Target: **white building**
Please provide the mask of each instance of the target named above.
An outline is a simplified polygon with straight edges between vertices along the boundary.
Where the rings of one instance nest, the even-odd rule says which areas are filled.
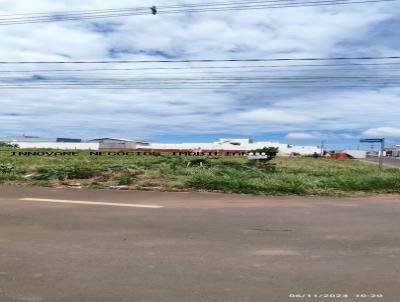
[[[194,152],[209,151],[227,151],[245,152],[266,147],[275,147],[279,148],[279,156],[302,155],[306,155],[321,154],[321,149],[316,146],[298,146],[265,141],[263,142],[254,142],[249,139],[219,139],[218,141],[210,143],[179,143],[175,144],[151,143],[133,140],[112,138],[103,138],[95,139],[84,142],[77,139],[45,139],[34,137],[10,138],[0,139],[0,141],[18,145],[22,149],[51,149],[74,150],[132,150],[136,149],[163,150],[182,150]]]
[[[48,149],[71,150],[99,150],[99,144],[97,143],[82,142],[82,139],[58,138],[44,138],[29,136],[22,136],[20,137],[8,137],[0,138],[0,142],[5,142],[10,144],[15,145],[22,149]]]
[[[270,142],[266,141],[262,142],[254,142],[249,139],[221,139],[217,141],[212,143],[187,143],[173,144],[153,143],[152,142],[148,148],[159,150],[192,150],[196,152],[206,151],[249,151],[266,147],[275,147],[279,148],[279,156],[288,156],[296,154],[301,155],[312,155],[315,153],[320,154],[321,150],[320,147],[314,146],[300,146],[277,143],[278,142]]]
[[[400,145],[396,145],[395,147],[389,148],[385,148],[384,155],[385,156],[389,157],[400,158]]]
[[[99,148],[99,143],[95,143],[79,142],[75,143],[65,142],[28,142],[14,141],[9,143],[13,144],[17,144],[20,149],[48,149],[71,150],[98,150]]]
[[[22,136],[20,137],[10,137],[0,138],[0,142],[6,142],[17,146],[22,149],[49,149],[72,150],[89,150],[112,149],[117,150],[130,149],[134,149],[150,145],[146,142],[125,139],[109,138],[103,138],[87,141],[83,141],[80,139],[58,138],[44,138],[28,136]]]
[[[89,141],[91,143],[98,143],[99,145],[99,149],[135,149],[149,146],[149,143],[140,141],[130,140],[126,139],[106,138],[102,138],[98,139],[94,139]]]

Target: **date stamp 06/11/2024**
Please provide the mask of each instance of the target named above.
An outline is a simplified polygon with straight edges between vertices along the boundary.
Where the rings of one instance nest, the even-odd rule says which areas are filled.
[[[288,297],[294,300],[299,299],[330,299],[328,298],[335,299],[344,299],[342,300],[351,299],[381,299],[385,296],[381,293],[361,293],[351,294],[341,293],[343,294],[335,293],[292,293],[288,295]]]

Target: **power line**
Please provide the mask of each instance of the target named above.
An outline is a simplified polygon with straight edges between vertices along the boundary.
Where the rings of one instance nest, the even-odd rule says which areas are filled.
[[[199,83],[203,82],[224,83],[237,83],[260,82],[260,83],[279,82],[287,83],[292,82],[304,82],[343,81],[347,82],[352,81],[364,81],[375,82],[382,81],[386,82],[388,81],[393,82],[400,81],[399,77],[386,76],[378,77],[369,76],[367,77],[360,76],[348,77],[329,77],[325,76],[305,77],[290,77],[259,77],[237,78],[226,77],[214,78],[209,78],[205,77],[199,78],[144,78],[146,79],[138,78],[91,78],[93,79],[77,78],[67,79],[59,78],[38,80],[30,79],[22,79],[2,78],[0,83],[9,83],[21,85],[30,84],[45,84],[57,82],[60,83],[74,83],[78,84],[87,83],[175,83],[181,84],[186,83]]]
[[[82,86],[89,85],[94,86],[125,85],[139,87],[147,87],[151,85],[158,87],[177,85],[178,87],[208,84],[229,86],[234,85],[261,84],[259,85],[278,84],[284,85],[291,84],[338,84],[365,83],[370,85],[393,84],[398,84],[400,80],[399,74],[395,77],[391,75],[383,76],[307,76],[309,77],[299,76],[271,77],[212,77],[190,78],[186,77],[176,78],[101,78],[73,78],[65,79],[61,78],[45,79],[26,79],[4,78],[0,80],[0,85],[9,85],[18,87],[35,86],[49,87],[55,84],[69,86],[69,85],[78,86]]]
[[[387,2],[398,1],[396,0],[365,0],[361,1],[347,0],[328,0],[324,1],[315,1],[311,2],[291,3],[271,5],[264,5],[241,7],[235,7],[217,8],[201,9],[181,10],[163,12],[162,10],[159,14],[167,14],[182,13],[211,12],[227,11],[246,10],[272,9],[285,8],[305,7],[322,6],[342,5],[355,4],[375,3],[380,2]]]
[[[70,89],[78,90],[83,89],[120,90],[199,90],[228,91],[239,89],[255,89],[264,91],[268,89],[269,90],[277,89],[281,90],[285,86],[269,86],[265,84],[261,85],[253,85],[244,86],[240,85],[216,85],[212,86],[208,85],[198,86],[200,85],[176,86],[142,86],[124,86],[120,85],[118,86],[112,85],[108,86],[90,85],[73,86],[69,85],[38,86],[26,86],[0,85],[0,90],[13,89],[23,90],[24,89],[40,89],[44,90],[55,89],[60,90],[65,89],[72,90]],[[362,85],[348,84],[330,84],[318,85],[318,89],[341,89],[366,88],[370,89],[387,88],[393,88],[398,87],[398,83],[384,83],[379,85],[379,87],[373,87],[369,84]],[[313,82],[308,85],[302,85],[300,86],[291,84],[290,89],[306,89],[315,88],[315,84]]]
[[[103,68],[87,69],[79,68],[69,69],[31,70],[16,70],[20,73],[35,72],[61,72],[61,75],[54,74],[50,76],[11,76],[0,77],[0,89],[53,89],[57,87],[61,89],[119,89],[181,89],[202,89],[227,90],[239,87],[247,89],[284,89],[299,87],[318,88],[347,87],[351,85],[362,88],[395,87],[400,83],[400,74],[384,73],[394,66],[398,67],[400,56],[360,56],[358,57],[302,58],[229,59],[166,60],[117,61],[113,60],[99,61],[67,61],[45,62],[27,62],[23,61],[15,62],[5,61],[0,64],[64,64],[71,63],[75,64],[116,63],[208,63],[264,62],[285,63],[285,65],[256,65],[246,64],[223,66],[210,65],[204,66],[188,66],[154,67],[124,68]],[[136,74],[129,72],[125,75],[114,76],[110,74],[93,74],[89,76],[82,76],[83,71],[141,71]],[[205,75],[184,73],[192,69],[201,69]],[[318,64],[292,64],[291,61],[312,61]],[[298,67],[307,67],[312,69],[307,73],[299,73]],[[155,75],[143,73],[143,70],[158,70]],[[160,73],[160,70],[172,70],[174,73]],[[353,68],[353,70],[340,71],[342,67]],[[267,68],[274,68],[275,72],[271,74]],[[75,75],[70,73],[64,75],[67,71],[80,73]],[[2,70],[3,73],[12,73],[12,70]],[[279,67],[289,68],[289,70],[275,69]],[[388,67],[380,72],[380,67]],[[364,67],[374,67],[369,69]],[[247,68],[252,70],[242,70]],[[298,74],[290,74],[294,72]]]
[[[300,67],[328,67],[332,69],[332,71],[340,70],[353,70],[343,68],[344,67],[377,67],[385,70],[390,69],[396,69],[400,68],[400,62],[387,62],[385,63],[353,63],[339,64],[335,63],[334,65],[330,64],[302,64],[280,65],[250,65],[228,66],[198,66],[176,67],[155,67],[133,68],[103,68],[81,69],[42,69],[32,70],[34,69],[26,70],[0,70],[0,73],[36,73],[59,72],[87,72],[110,71],[152,71],[169,70],[174,71],[179,70],[183,71],[200,70],[212,69],[211,70],[219,69],[223,70],[228,69],[244,69],[242,68],[251,69],[267,69],[294,68],[293,71],[312,71],[316,68],[302,69],[297,69]],[[216,73],[213,71],[200,71],[206,73]],[[256,72],[261,72],[266,70],[249,70]],[[359,69],[352,69],[355,70]]]
[[[140,11],[144,11],[148,12],[151,7],[138,7],[134,8],[130,8],[108,9],[86,10],[70,11],[56,11],[44,13],[22,13],[16,14],[0,15],[0,19],[7,20],[15,20],[27,18],[47,17],[54,16],[77,16],[94,14],[113,13],[125,12]],[[158,6],[157,5],[158,9],[185,8],[208,7],[234,5],[242,5],[272,3],[287,2],[291,2],[295,3],[299,0],[250,0],[245,3],[242,1],[234,1],[212,2],[197,4],[187,4],[163,6]],[[340,1],[351,1],[349,0],[337,0]],[[23,16],[21,17],[13,17],[15,16]]]
[[[136,10],[144,10],[148,11],[150,7],[138,7],[134,8],[129,8],[107,9],[86,10],[68,11],[57,11],[42,13],[22,13],[16,14],[0,15],[0,18],[6,17],[15,19],[12,16],[26,16],[26,17],[57,15],[75,15],[95,13],[120,12]],[[164,8],[162,9],[171,8],[180,8],[193,7],[216,6],[238,4],[244,5],[244,1],[220,1],[218,2],[210,2],[198,4],[188,4],[174,5],[170,5],[156,6],[159,8]],[[256,4],[273,2],[294,1],[299,1],[297,0],[250,0],[245,2],[248,4]]]
[[[227,76],[189,77],[186,76],[182,77],[142,77],[144,76],[130,77],[92,78],[94,77],[89,78],[79,77],[78,79],[79,81],[86,80],[101,80],[105,81],[118,80],[135,80],[139,81],[156,80],[173,80],[178,81],[190,79],[195,80],[220,80],[220,79],[232,81],[237,80],[241,81],[246,80],[252,79],[263,80],[280,80],[303,79],[314,79],[318,80],[331,79],[342,79],[346,80],[351,79],[380,79],[385,78],[394,80],[397,75],[390,74],[388,75],[344,75],[346,76],[338,75],[297,75],[275,76],[241,76],[231,75]],[[31,78],[33,77],[26,78],[4,77],[0,77],[0,79],[19,80],[42,82],[50,81],[53,79],[59,80],[60,79],[64,80],[66,78]],[[68,78],[65,80],[73,80],[73,78]]]
[[[368,67],[361,70],[370,70],[374,71],[385,70],[398,70],[400,67],[400,62],[391,62],[389,63],[364,63],[330,64],[303,64],[281,65],[250,65],[228,66],[198,66],[176,67],[155,67],[133,68],[104,68],[82,69],[61,69],[13,70],[0,70],[0,74],[3,73],[55,73],[59,72],[63,73],[68,72],[68,76],[73,72],[79,72],[80,75],[83,72],[116,71],[120,72],[125,71],[157,71],[157,75],[164,71],[172,71],[176,74],[176,71],[190,73],[205,73],[209,74],[216,73],[226,73],[234,71],[237,72],[253,72],[257,73],[262,72],[280,72],[319,71],[324,71],[323,67],[329,67],[329,71],[334,72],[342,70],[349,71],[359,71],[361,67]],[[173,73],[165,73],[169,75]],[[289,68],[291,70],[284,70]],[[251,69],[249,70],[242,70],[244,69]],[[373,67],[374,69],[368,68]]]
[[[4,18],[17,19],[12,16],[34,17],[36,16],[41,17],[45,16],[46,17],[54,15],[57,16],[72,16],[88,14],[101,13],[107,13],[128,12],[136,10],[145,11],[149,11],[150,7],[138,7],[134,8],[129,8],[107,9],[88,10],[66,11],[57,11],[42,13],[22,13],[16,14],[0,15],[0,18]],[[227,6],[238,5],[241,7],[245,7],[249,5],[258,5],[268,3],[290,3],[294,4],[301,3],[305,0],[250,0],[245,2],[241,1],[225,1],[190,4],[171,5],[167,5],[157,6],[158,9],[185,8],[210,7]],[[326,0],[322,2],[348,2],[353,0]],[[315,2],[322,1],[320,0]]]
[[[237,62],[267,62],[290,61],[332,61],[341,60],[339,61],[348,60],[396,60],[400,59],[400,56],[365,56],[361,57],[338,57],[324,58],[320,57],[308,58],[265,58],[243,59],[197,59],[175,60],[111,60],[89,61],[0,61],[0,64],[119,64],[142,63],[194,63]]]
[[[187,13],[210,12],[246,10],[268,9],[297,7],[320,6],[331,5],[356,4],[398,1],[396,0],[312,0],[308,1],[304,0],[300,1],[294,0],[253,0],[245,3],[237,1],[221,2],[194,4],[177,5],[173,6],[163,6],[157,7],[157,14],[168,14]],[[154,7],[139,7],[137,8],[107,9],[99,10],[88,10],[64,12],[40,13],[6,15],[0,16],[0,25],[27,24],[32,23],[53,22],[106,18],[154,14]]]

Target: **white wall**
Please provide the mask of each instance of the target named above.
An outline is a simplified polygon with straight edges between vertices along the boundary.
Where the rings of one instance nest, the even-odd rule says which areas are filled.
[[[71,150],[98,150],[99,148],[99,143],[81,143],[59,142],[23,142],[13,141],[12,144],[16,144],[22,149],[45,149],[49,148],[50,149]]]
[[[291,145],[289,148],[287,144],[283,144],[272,142],[260,142],[250,143],[245,140],[241,140],[240,145],[233,145],[228,142],[224,142],[224,140],[220,140],[220,141],[212,143],[191,143],[171,144],[153,143],[147,147],[142,147],[142,148],[165,149],[176,149],[209,150],[223,150],[248,151],[261,148],[268,147],[279,147],[279,155],[283,156],[287,156],[293,153],[297,153],[301,155],[311,155],[315,153],[320,154],[321,151],[319,147],[315,146],[301,146]],[[238,140],[231,140],[234,141],[240,141]]]
[[[311,155],[314,153],[320,153],[320,149],[315,146],[299,146],[293,145],[289,148],[287,144],[283,144],[272,142],[265,142],[247,143],[243,140],[240,145],[233,145],[229,143],[216,142],[212,143],[193,143],[171,144],[153,143],[148,146],[137,146],[140,148],[165,149],[176,149],[209,150],[223,150],[248,151],[265,147],[279,147],[279,155],[283,156],[287,156],[293,153],[297,153],[301,155]],[[82,143],[52,142],[22,142],[14,141],[13,144],[18,144],[21,149],[44,149],[48,148],[50,149],[73,150],[99,150],[101,143],[98,142]]]
[[[109,140],[105,140],[99,142],[100,149],[135,149],[136,147],[136,142],[132,141],[119,141]]]

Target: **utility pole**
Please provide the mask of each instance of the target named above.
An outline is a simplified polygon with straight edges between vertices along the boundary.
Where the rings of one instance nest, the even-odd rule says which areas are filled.
[[[324,146],[325,142],[323,139],[321,142],[321,150],[320,154],[321,152],[321,157],[323,157],[324,150]]]
[[[382,138],[381,143],[381,148],[379,158],[379,167],[381,174],[383,170],[383,154],[385,146],[385,138]]]

